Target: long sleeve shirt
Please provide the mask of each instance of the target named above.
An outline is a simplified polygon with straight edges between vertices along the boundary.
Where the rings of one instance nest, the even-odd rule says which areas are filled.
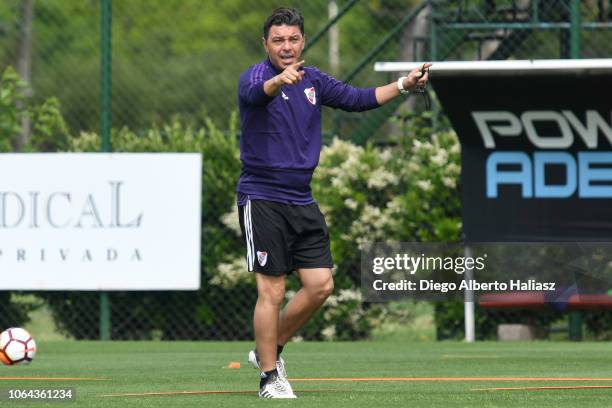
[[[304,206],[313,202],[310,186],[313,173],[318,163],[321,149],[321,109],[323,105],[348,111],[363,111],[378,107],[374,88],[356,88],[343,83],[314,67],[303,67],[304,75],[299,84],[282,86],[281,91],[277,96],[271,97],[264,92],[263,83],[282,72],[267,59],[253,66],[240,75],[238,97],[241,122],[240,158],[242,162],[242,169],[237,188],[238,204],[243,205],[247,199],[262,199]]]

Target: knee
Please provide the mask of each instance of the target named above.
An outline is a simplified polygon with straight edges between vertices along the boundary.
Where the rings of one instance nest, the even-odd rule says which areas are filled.
[[[334,285],[333,279],[331,277],[316,287],[313,291],[314,296],[318,301],[322,303],[333,293]]]
[[[283,287],[277,286],[271,286],[259,291],[258,296],[258,301],[274,306],[279,306],[283,303],[285,295],[285,289],[283,285]]]

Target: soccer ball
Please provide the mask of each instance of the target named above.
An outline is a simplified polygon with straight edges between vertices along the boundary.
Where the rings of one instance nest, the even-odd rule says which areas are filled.
[[[0,333],[0,360],[3,364],[8,365],[27,364],[32,361],[36,353],[36,345],[34,340],[30,334],[25,330],[21,328],[10,328]]]

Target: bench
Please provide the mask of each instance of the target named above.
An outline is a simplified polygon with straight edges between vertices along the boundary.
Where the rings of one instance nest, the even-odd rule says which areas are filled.
[[[484,294],[479,297],[478,303],[480,307],[486,309],[512,311],[527,310],[531,311],[544,310],[554,310],[560,312],[569,312],[569,328],[568,326],[570,340],[580,341],[582,338],[582,317],[581,312],[588,310],[612,310],[612,295],[608,294],[570,294],[567,299],[561,302],[557,301],[553,302],[549,301],[545,292],[539,291],[530,291],[528,292],[492,293]]]

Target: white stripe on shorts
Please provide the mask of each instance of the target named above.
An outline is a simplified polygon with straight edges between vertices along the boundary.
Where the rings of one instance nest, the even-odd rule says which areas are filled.
[[[251,211],[251,200],[247,200],[247,202],[244,208],[244,223],[246,240],[247,252],[247,261],[248,271],[253,271],[254,259],[255,253],[254,249],[253,236],[252,226]]]
[[[248,202],[244,206],[243,210],[245,234],[246,243],[247,255],[247,267],[248,271],[251,271],[251,255],[249,241],[249,232],[248,211]]]

